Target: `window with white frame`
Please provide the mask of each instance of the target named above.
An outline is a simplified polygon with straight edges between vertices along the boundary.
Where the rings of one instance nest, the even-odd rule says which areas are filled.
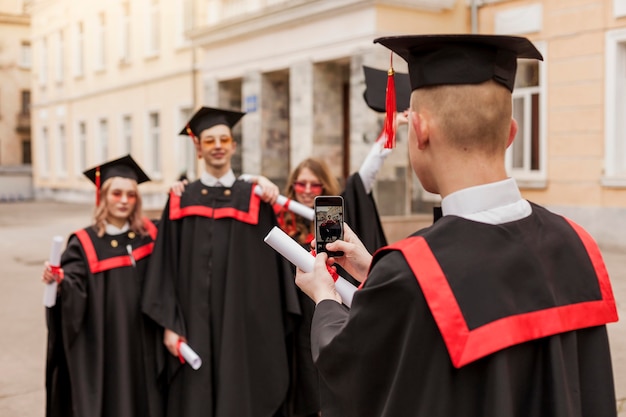
[[[77,135],[76,158],[76,165],[78,176],[82,176],[82,172],[86,169],[87,163],[87,127],[86,122],[82,121],[78,123],[77,131]]]
[[[48,50],[47,39],[43,38],[41,41],[40,67],[39,70],[39,86],[45,86],[47,82],[48,66]]]
[[[154,56],[158,54],[160,49],[160,11],[159,0],[148,0],[147,27],[146,25],[147,33],[146,41],[147,43],[146,48],[147,48],[146,52],[147,56]]]
[[[63,32],[64,31],[60,30],[57,36],[57,43],[55,65],[56,63],[55,74],[55,78],[57,83],[62,83],[64,76],[64,56],[65,44]]]
[[[121,130],[121,149],[122,153],[127,154],[132,153],[132,119],[131,115],[125,115],[122,117]]]
[[[97,23],[96,44],[95,59],[96,57],[95,67],[96,71],[101,71],[105,69],[106,59],[106,21],[104,13],[99,13]]]
[[[109,134],[108,130],[108,121],[105,119],[100,119],[98,125],[98,138],[99,142],[96,148],[98,149],[98,154],[96,160],[102,162],[106,161],[108,158],[108,138]]]
[[[513,105],[513,116],[518,124],[518,132],[512,144],[507,151],[507,169],[511,175],[517,179],[521,186],[531,187],[536,186],[545,186],[546,174],[546,164],[545,123],[544,119],[545,109],[545,94],[543,90],[543,70],[539,61],[533,60],[519,59],[514,90],[512,95]]]
[[[128,1],[121,3],[121,19],[119,35],[120,37],[120,62],[125,63],[130,62],[131,48],[131,27],[130,4]]]
[[[24,115],[30,114],[31,100],[31,94],[30,90],[22,90],[21,94],[20,111],[21,114]]]
[[[151,112],[148,117],[148,142],[146,148],[150,156],[150,165],[154,176],[160,176],[162,167],[161,166],[161,157],[160,146],[161,138],[159,112]]]
[[[196,150],[192,140],[188,135],[182,135],[177,138],[178,150],[178,170],[177,175],[186,175],[188,179],[192,180],[196,178],[196,162],[197,164]],[[178,125],[184,126],[191,117],[193,112],[193,108],[187,107],[185,108],[181,108],[179,112],[179,121]]]
[[[80,77],[84,75],[84,28],[82,22],[78,22],[75,27],[76,33],[75,41],[74,62],[74,74],[76,77]]]
[[[57,148],[57,156],[56,160],[57,172],[59,176],[64,177],[67,175],[67,156],[66,133],[64,124],[60,124],[58,127]]]
[[[50,151],[49,136],[48,128],[44,126],[41,131],[41,145],[39,153],[40,169],[40,175],[43,177],[48,177],[50,171],[49,160]]]
[[[20,67],[26,69],[30,69],[32,65],[32,54],[31,43],[28,41],[21,41],[20,63]]]
[[[177,36],[178,34],[177,44],[180,46],[188,44],[189,40],[187,36],[187,32],[193,28],[193,6],[195,2],[191,1],[178,2],[177,12],[178,16],[178,25]]]
[[[606,186],[618,186],[622,187],[626,185],[626,28],[606,33],[605,43],[606,58],[605,93],[605,169],[602,183]]]
[[[616,18],[626,16],[626,0],[613,0],[613,16]]]

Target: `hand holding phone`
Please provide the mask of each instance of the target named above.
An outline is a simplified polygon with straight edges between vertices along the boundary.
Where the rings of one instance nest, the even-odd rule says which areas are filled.
[[[339,257],[345,254],[342,252],[330,252],[326,250],[326,244],[343,238],[344,206],[342,196],[317,196],[314,201],[315,223],[316,253],[327,252],[329,257]]]

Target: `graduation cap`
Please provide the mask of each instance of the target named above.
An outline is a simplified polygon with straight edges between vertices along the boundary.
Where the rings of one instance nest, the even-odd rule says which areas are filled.
[[[96,205],[99,205],[100,185],[110,178],[117,177],[128,178],[134,180],[139,184],[151,180],[129,154],[126,156],[113,160],[87,170],[82,173],[96,185]]]
[[[366,66],[363,67],[365,78],[366,89],[363,94],[365,101],[370,108],[375,111],[381,113],[386,111],[386,93],[388,78],[388,70],[381,70]],[[407,73],[394,72],[396,95],[396,109],[403,111],[409,108],[411,90],[409,76]]]
[[[195,139],[200,136],[201,132],[214,126],[222,124],[227,126],[232,129],[245,114],[246,113],[221,109],[206,107],[201,107],[192,117],[178,135],[188,135]]]
[[[462,34],[452,34],[448,35],[418,35],[375,38],[374,43],[380,43],[399,55],[407,61],[409,69],[409,76],[412,90],[429,86],[459,84],[478,84],[492,79],[513,91],[518,58],[525,58],[543,60],[542,55],[527,38],[512,36]]]

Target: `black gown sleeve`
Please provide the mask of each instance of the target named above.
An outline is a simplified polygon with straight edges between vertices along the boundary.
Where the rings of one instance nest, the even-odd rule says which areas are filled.
[[[392,252],[385,256],[385,261],[375,264],[362,289],[356,291],[350,311],[335,301],[327,300],[318,303],[313,317],[311,339],[313,357],[322,378],[328,388],[322,395],[322,412],[325,417],[376,415],[382,415],[390,396],[386,393],[392,391],[397,381],[396,368],[394,362],[406,355],[406,343],[413,331],[411,327],[420,326],[420,319],[429,315],[427,306],[419,290],[418,284],[402,255],[396,252]],[[355,402],[355,398],[366,398],[366,401]]]
[[[142,298],[142,309],[145,314],[165,329],[169,329],[180,335],[185,335],[185,327],[178,303],[175,287],[176,274],[178,262],[179,232],[177,223],[169,219],[169,200],[158,223],[158,232],[153,251],[149,263],[145,279]]]
[[[89,300],[88,295],[87,282],[89,274],[89,267],[81,243],[75,235],[70,237],[67,247],[61,258],[61,266],[64,272],[64,278],[61,284],[62,316],[63,336],[67,346],[71,346],[81,328],[86,312]]]
[[[387,241],[383,230],[382,225],[376,204],[371,193],[367,194],[360,176],[357,171],[347,179],[345,188],[342,194],[345,206],[345,222],[353,229],[370,253],[374,252],[381,247],[387,245]]]

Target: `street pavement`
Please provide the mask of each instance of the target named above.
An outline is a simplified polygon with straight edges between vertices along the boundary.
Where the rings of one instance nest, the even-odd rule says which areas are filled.
[[[60,235],[66,239],[68,234],[90,223],[93,206],[50,202],[20,202],[16,203],[0,203],[0,404],[0,417],[43,417],[45,413],[45,366],[46,332],[44,309],[42,302],[44,287],[40,280],[44,261],[48,258],[53,236]],[[615,296],[622,321],[608,326],[613,359],[619,417],[626,417],[626,249],[621,250],[611,249],[603,252],[608,271],[611,276]]]

